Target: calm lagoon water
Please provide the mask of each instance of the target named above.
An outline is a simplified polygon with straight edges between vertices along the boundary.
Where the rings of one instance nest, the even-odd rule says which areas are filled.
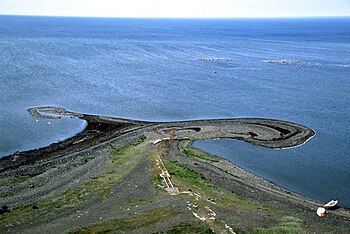
[[[68,119],[56,120],[34,119],[26,110],[30,106],[57,105],[72,111],[154,121],[242,117],[264,117],[288,120],[306,125],[316,130],[317,136],[301,148],[283,151],[282,155],[260,154],[261,148],[249,148],[230,141],[198,143],[200,147],[217,152],[222,147],[228,149],[222,155],[231,159],[239,157],[252,161],[246,168],[296,192],[319,199],[339,198],[343,204],[350,206],[348,197],[350,184],[349,140],[348,136],[350,115],[350,18],[271,19],[219,20],[182,20],[34,17],[0,16],[0,157],[15,152],[44,146],[71,136],[83,129],[84,124],[81,120]],[[297,65],[285,65],[262,62],[268,59],[280,59],[301,60]],[[193,61],[199,57],[210,57],[225,58],[225,61]],[[229,155],[237,148],[243,149],[242,153]],[[287,163],[291,171],[281,170]]]
[[[311,140],[306,144],[298,148],[287,149],[283,150],[275,150],[253,145],[245,142],[227,139],[206,141],[198,141],[194,142],[194,146],[215,155],[219,155],[246,170],[256,175],[264,178],[293,192],[322,201],[327,201],[333,199],[338,199],[343,206],[350,206],[350,200],[349,196],[350,190],[349,184],[350,180],[350,167],[347,159],[343,159],[331,156],[325,157],[325,155],[340,154],[339,150],[334,152],[331,147],[328,151],[327,147],[319,147],[320,142],[317,138]],[[338,163],[344,165],[339,168],[335,167]]]

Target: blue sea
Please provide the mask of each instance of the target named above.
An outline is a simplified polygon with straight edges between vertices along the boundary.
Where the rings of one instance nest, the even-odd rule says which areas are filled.
[[[317,132],[316,136],[306,144],[298,148],[285,150],[271,150],[232,140],[196,141],[195,146],[226,158],[243,168],[297,193],[323,201],[339,198],[341,205],[350,207],[350,137],[350,18],[250,19],[201,20],[177,19],[125,19],[0,16],[0,156],[44,146],[67,138],[82,130],[86,124],[82,121],[74,119],[49,120],[33,118],[26,110],[32,106],[55,105],[63,107],[71,111],[153,121],[168,121],[198,119],[244,117],[262,117],[286,120],[309,126]],[[293,60],[292,64],[268,63],[264,60]],[[201,58],[225,58],[217,61],[195,61]]]

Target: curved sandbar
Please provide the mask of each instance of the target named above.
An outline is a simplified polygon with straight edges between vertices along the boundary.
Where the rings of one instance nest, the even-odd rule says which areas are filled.
[[[315,212],[320,203],[289,192],[249,173],[224,160],[209,156],[186,154],[192,150],[190,144],[184,147],[186,141],[220,138],[230,138],[242,140],[258,145],[271,148],[279,148],[294,147],[304,143],[315,134],[313,130],[301,125],[284,121],[253,118],[185,121],[179,122],[149,122],[75,113],[51,106],[32,108],[28,111],[36,117],[48,118],[65,116],[82,118],[88,122],[86,129],[77,136],[41,149],[16,154],[0,159],[0,207],[6,206],[9,211],[0,222],[0,233],[5,226],[14,232],[28,232],[35,233],[71,231],[83,226],[96,225],[108,226],[100,222],[105,219],[124,218],[144,212],[150,212],[153,217],[155,210],[170,206],[175,212],[163,223],[146,230],[138,230],[143,233],[169,230],[175,225],[192,220],[211,220],[206,225],[220,233],[233,227],[242,230],[250,230],[255,227],[277,225],[280,214],[268,209],[278,209],[304,220],[312,232],[329,230],[340,233],[346,231],[350,223],[350,215],[348,210],[342,208],[331,212],[322,221],[317,218]],[[164,184],[158,184],[159,188],[151,181],[161,181],[155,177],[160,173],[177,187],[171,194],[165,195]],[[176,176],[182,169],[193,178],[203,175],[194,181],[206,181],[205,183],[195,184],[180,180],[185,176]],[[251,199],[255,205],[248,200],[243,202],[227,191]],[[36,215],[42,215],[42,220],[35,219]],[[11,225],[14,219],[17,220],[15,226]],[[162,210],[162,219],[167,210]],[[208,187],[201,187],[207,184],[213,184]],[[136,204],[131,207],[126,204]],[[224,203],[225,199],[230,202]]]

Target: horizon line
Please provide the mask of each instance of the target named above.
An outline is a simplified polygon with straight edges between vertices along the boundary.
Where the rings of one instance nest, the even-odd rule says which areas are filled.
[[[65,18],[63,17],[70,18],[108,18],[113,19],[111,18],[118,19],[215,19],[213,20],[218,19],[217,20],[221,19],[225,20],[226,19],[293,19],[310,18],[308,19],[315,18],[350,18],[350,15],[315,15],[293,16],[248,16],[226,17],[167,17],[153,16],[155,17],[147,16],[99,16],[77,15],[53,15],[31,14],[6,14],[0,13],[0,16],[12,16],[35,17],[58,17]]]

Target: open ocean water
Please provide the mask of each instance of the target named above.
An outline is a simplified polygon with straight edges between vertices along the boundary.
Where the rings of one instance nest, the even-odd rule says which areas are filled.
[[[231,140],[198,141],[195,146],[226,158],[248,170],[290,190],[318,200],[339,199],[342,205],[350,207],[350,161],[349,157],[350,103],[350,18],[268,19],[203,20],[75,18],[0,16],[0,157],[16,152],[44,146],[71,136],[83,129],[85,125],[83,121],[72,119],[51,120],[34,118],[26,111],[29,106],[57,105],[72,111],[154,121],[244,117],[262,117],[286,120],[306,125],[316,130],[317,135],[302,147],[285,150],[271,150]],[[268,60],[297,60],[292,64],[264,63]],[[200,57],[213,57],[226,59],[221,61],[194,61]]]

